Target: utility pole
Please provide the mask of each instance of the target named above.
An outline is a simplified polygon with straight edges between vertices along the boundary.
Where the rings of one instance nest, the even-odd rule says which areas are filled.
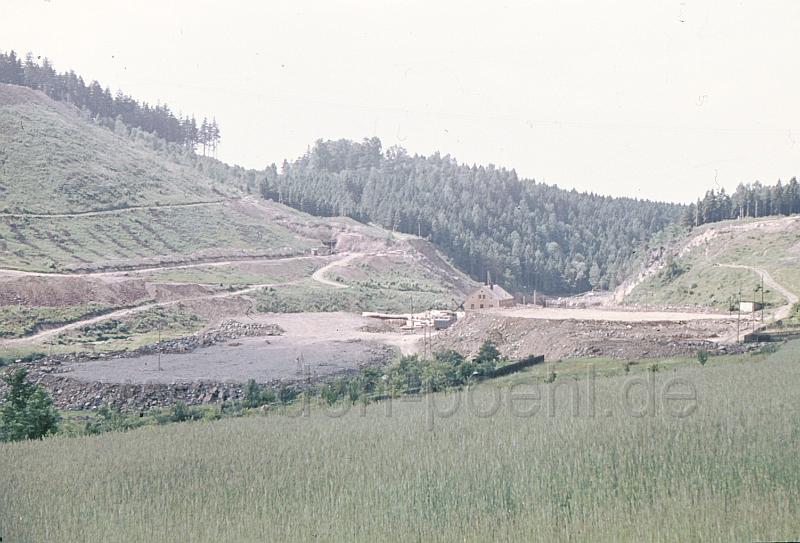
[[[162,371],[161,360],[161,348],[162,350],[161,341],[161,330],[159,326],[158,331],[158,371]]]
[[[741,290],[740,287],[737,295],[738,299],[737,304],[737,337],[736,342],[739,343],[740,341],[740,333],[741,311]]]
[[[761,278],[761,322],[763,325],[764,319],[764,277],[762,273]]]

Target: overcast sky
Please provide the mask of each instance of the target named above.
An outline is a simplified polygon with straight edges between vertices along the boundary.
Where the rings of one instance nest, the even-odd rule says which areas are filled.
[[[773,182],[800,174],[800,75],[797,40],[800,35],[799,1],[537,1],[517,2],[411,1],[407,2],[351,1],[224,2],[188,1],[0,0],[0,47],[49,57],[60,72],[68,69],[149,102],[165,102],[178,111],[216,117],[223,131],[219,157],[227,162],[259,168],[301,155],[315,139],[380,137],[386,147],[399,143],[413,153],[447,152],[463,162],[505,166],[539,181],[598,193],[687,202],[711,188],[733,189],[741,181]]]

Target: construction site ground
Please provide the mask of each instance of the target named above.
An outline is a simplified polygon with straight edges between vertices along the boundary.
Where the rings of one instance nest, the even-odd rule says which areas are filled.
[[[178,262],[153,264],[149,258],[122,268],[53,273],[7,269],[0,271],[0,306],[73,306],[90,302],[105,303],[110,311],[42,329],[26,336],[0,339],[0,353],[24,349],[47,351],[46,343],[85,327],[113,319],[124,319],[149,309],[174,307],[202,317],[208,330],[228,318],[277,324],[287,332],[279,337],[243,339],[181,354],[162,354],[160,371],[157,356],[76,361],[59,368],[63,376],[83,382],[173,383],[191,381],[244,381],[251,378],[264,382],[297,378],[298,370],[320,378],[367,365],[388,363],[398,354],[429,353],[439,349],[454,349],[468,355],[476,352],[485,339],[494,341],[504,355],[514,359],[540,353],[550,360],[580,357],[608,357],[628,360],[694,354],[700,349],[718,353],[737,349],[737,315],[682,307],[640,307],[619,305],[612,293],[594,293],[565,300],[563,307],[518,306],[514,308],[470,312],[449,329],[426,335],[420,330],[409,332],[383,321],[343,312],[258,313],[254,297],[265,288],[313,285],[346,294],[348,289],[393,288],[403,292],[444,290],[463,294],[475,286],[421,239],[378,238],[348,225],[325,226],[337,232],[339,252],[333,255],[305,254],[277,257],[233,256],[191,257]],[[760,269],[749,268],[765,275],[767,283],[790,302],[775,311],[776,316],[784,315],[798,298]],[[261,218],[273,209],[248,200],[236,204]],[[280,220],[297,232],[305,234],[311,227],[281,216]],[[739,338],[756,326],[746,315],[738,323]]]
[[[102,359],[75,362],[60,368],[65,375],[78,380],[123,383],[181,383],[197,381],[230,381],[243,382],[253,378],[260,383],[281,380],[293,381],[307,377],[313,380],[367,366],[387,364],[398,352],[413,352],[421,335],[407,332],[371,332],[372,321],[356,315],[336,312],[328,313],[266,314],[239,318],[243,321],[278,325],[285,332],[279,336],[242,338],[228,343],[200,349],[188,353],[156,354],[130,358]]]
[[[632,360],[647,358],[694,354],[701,349],[713,352],[735,349],[734,344],[723,345],[720,339],[736,333],[736,316],[645,311],[629,311],[596,309],[516,308],[470,312],[454,326],[437,334],[432,341],[432,349],[454,349],[467,353],[475,353],[486,338],[495,342],[502,354],[512,358],[521,358],[531,354],[544,355],[549,361],[572,357],[609,357]],[[747,319],[740,322],[742,333],[752,324]]]

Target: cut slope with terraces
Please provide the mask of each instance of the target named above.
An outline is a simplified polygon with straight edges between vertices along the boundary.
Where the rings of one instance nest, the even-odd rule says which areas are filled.
[[[248,172],[226,166],[118,123],[114,130],[97,123],[80,110],[23,87],[0,85],[0,283],[4,292],[0,300],[2,347],[21,340],[26,346],[38,338],[55,338],[61,347],[72,340],[58,334],[76,330],[81,337],[92,336],[80,327],[153,310],[177,307],[203,318],[209,326],[230,314],[252,311],[367,310],[397,310],[413,299],[415,306],[452,305],[474,283],[447,263],[428,242],[342,217],[316,217],[248,193]],[[393,275],[392,268],[404,269],[402,281]]]

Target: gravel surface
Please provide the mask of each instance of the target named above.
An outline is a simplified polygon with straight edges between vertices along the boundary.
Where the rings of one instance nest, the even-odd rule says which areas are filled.
[[[70,377],[85,381],[147,383],[164,383],[204,381],[235,381],[242,382],[251,379],[262,382],[284,379],[293,380],[308,374],[313,378],[356,369],[363,366],[383,364],[390,359],[392,350],[384,344],[360,340],[298,343],[290,338],[272,337],[268,339],[260,338],[247,338],[182,354],[165,354],[161,356],[161,371],[158,370],[158,355],[150,355],[134,358],[97,360],[75,363],[67,369]]]

